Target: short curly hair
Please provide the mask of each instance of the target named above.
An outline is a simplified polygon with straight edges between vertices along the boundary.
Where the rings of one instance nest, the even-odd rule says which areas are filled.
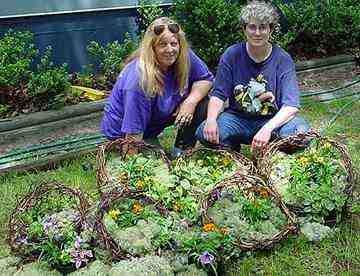
[[[272,4],[271,6],[271,3],[263,1],[258,1],[254,0],[256,1],[250,1],[247,5],[242,8],[240,16],[240,23],[243,27],[250,22],[251,19],[255,19],[263,23],[267,23],[269,24],[271,29],[274,29],[279,23],[279,16],[276,10]]]

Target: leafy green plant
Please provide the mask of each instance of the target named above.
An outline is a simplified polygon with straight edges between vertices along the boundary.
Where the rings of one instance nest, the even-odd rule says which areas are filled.
[[[73,270],[77,269],[85,265],[94,258],[93,251],[93,237],[90,229],[85,225],[79,225],[79,213],[74,209],[78,203],[73,197],[65,195],[60,195],[54,191],[42,198],[31,208],[20,214],[22,221],[28,225],[25,233],[19,234],[16,240],[17,246],[23,249],[26,257],[34,257],[42,260],[60,271]]]
[[[96,78],[96,80],[105,90],[112,86],[115,82],[124,65],[125,58],[132,52],[135,50],[137,43],[132,39],[128,33],[126,33],[122,44],[117,41],[110,42],[103,46],[95,41],[91,41],[87,47],[88,52],[93,59],[99,67],[99,74]]]
[[[360,12],[360,8],[358,4],[349,0],[336,0],[322,1],[306,0],[302,1],[298,0],[285,3],[282,1],[278,0],[277,3],[287,18],[289,25],[289,37],[292,40],[287,42],[289,51],[296,55],[310,55],[315,53],[322,55],[329,53],[334,54],[356,46],[360,38],[359,32]],[[303,51],[302,53],[298,52],[293,53],[293,51]]]
[[[185,31],[187,37],[190,41],[193,48],[198,55],[203,59],[213,72],[218,64],[220,57],[227,47],[238,42],[243,39],[243,33],[239,26],[239,17],[241,5],[246,1],[236,1],[236,3],[226,0],[176,0],[174,3],[173,14]]]
[[[142,36],[144,32],[145,32],[147,28],[156,18],[164,16],[165,14],[163,10],[159,5],[161,1],[140,0],[139,2],[140,6],[137,10],[138,14],[137,22],[139,30],[139,35]]]
[[[312,145],[303,152],[291,157],[281,158],[284,160],[275,162],[279,165],[283,180],[278,177],[272,176],[271,180],[275,185],[283,197],[284,201],[291,206],[301,209],[303,213],[310,221],[323,223],[326,218],[331,215],[336,215],[338,221],[341,217],[341,214],[348,197],[345,191],[347,184],[346,177],[346,172],[340,161],[340,155],[329,142],[324,143],[319,141],[314,141]],[[283,165],[283,161],[287,163],[286,167]]]
[[[30,80],[27,85],[28,89],[28,93],[33,97],[46,93],[51,94],[63,93],[68,90],[70,85],[67,67],[66,63],[59,67],[56,67],[51,60],[52,49],[49,45],[46,49],[44,54],[37,66],[37,71],[31,74]]]
[[[31,69],[30,68],[31,65],[38,52],[33,43],[33,33],[26,31],[15,31],[10,29],[0,40],[0,88],[13,87],[19,87],[25,84],[30,76]]]
[[[4,104],[0,104],[0,116],[4,115],[9,111],[9,107],[11,106]]]

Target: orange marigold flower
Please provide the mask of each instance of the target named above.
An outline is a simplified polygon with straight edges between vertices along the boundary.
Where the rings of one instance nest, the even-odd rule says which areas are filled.
[[[142,212],[143,208],[140,203],[136,202],[137,203],[134,203],[132,210],[133,213],[136,214],[140,214]]]
[[[268,193],[267,189],[263,188],[261,189],[260,189],[259,193],[262,198],[268,198],[269,196],[269,191]]]
[[[209,224],[205,224],[203,227],[203,231],[206,232],[213,232],[217,230],[217,228],[215,224],[213,223],[207,223]]]

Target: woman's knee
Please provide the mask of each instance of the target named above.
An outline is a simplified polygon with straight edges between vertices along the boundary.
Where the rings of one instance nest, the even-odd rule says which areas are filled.
[[[278,133],[281,138],[284,138],[289,136],[294,135],[301,133],[305,133],[310,129],[310,125],[308,124],[306,120],[301,117],[295,116],[297,117],[295,117],[284,125],[278,130]]]

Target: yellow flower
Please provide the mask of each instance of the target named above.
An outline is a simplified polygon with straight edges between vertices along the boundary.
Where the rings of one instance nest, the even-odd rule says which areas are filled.
[[[222,161],[223,164],[226,168],[230,163],[231,165],[231,159],[229,157],[225,157]]]
[[[128,180],[128,174],[127,172],[123,172],[121,173],[117,176],[117,180],[121,183],[127,182]]]
[[[304,166],[308,164],[309,160],[307,157],[302,156],[300,157],[299,157],[298,161],[301,166]]]
[[[138,190],[142,190],[144,188],[145,184],[143,180],[139,179],[136,183],[136,187]]]
[[[217,228],[215,224],[213,223],[207,223],[209,224],[205,224],[203,227],[203,231],[206,232],[213,232],[217,230]]]
[[[140,203],[136,202],[136,204],[135,202],[132,208],[132,211],[133,213],[138,215],[142,212],[143,208]]]
[[[221,234],[225,235],[229,234],[229,229],[225,227],[220,227],[222,228],[219,228],[220,233],[223,233]]]
[[[316,161],[319,163],[324,163],[324,158],[322,157],[318,157]]]
[[[174,203],[173,206],[174,211],[176,212],[180,212],[181,211],[181,207],[178,203]]]
[[[332,148],[331,147],[331,143],[327,142],[322,146],[326,149]]]
[[[113,220],[117,220],[119,215],[120,215],[120,211],[116,209],[112,209],[109,213],[109,214]]]

